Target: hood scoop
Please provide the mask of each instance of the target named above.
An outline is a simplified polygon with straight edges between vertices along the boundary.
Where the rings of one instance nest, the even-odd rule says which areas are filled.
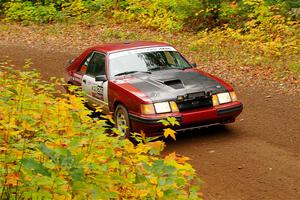
[[[164,84],[168,86],[173,88],[174,89],[180,89],[184,88],[184,86],[181,80],[177,79],[173,79],[175,80],[168,80],[162,81],[160,80],[159,82]]]

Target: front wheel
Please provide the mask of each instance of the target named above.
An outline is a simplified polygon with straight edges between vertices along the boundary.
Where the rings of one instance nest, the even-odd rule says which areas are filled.
[[[123,105],[119,104],[116,108],[114,112],[114,119],[116,124],[116,128],[123,134],[123,137],[129,139],[130,135],[130,123],[127,110]]]

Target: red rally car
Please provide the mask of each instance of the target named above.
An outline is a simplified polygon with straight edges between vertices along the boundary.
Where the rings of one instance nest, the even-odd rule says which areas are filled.
[[[66,68],[67,75],[66,79],[69,84],[80,86],[85,93],[89,104],[102,105],[105,112],[113,114],[116,123],[116,127],[128,137],[131,132],[139,132],[142,130],[149,136],[157,135],[162,133],[163,125],[157,121],[173,116],[180,122],[180,126],[174,128],[178,131],[181,131],[201,127],[228,123],[234,122],[236,117],[242,112],[243,107],[242,103],[237,100],[236,94],[231,86],[220,79],[195,68],[195,64],[191,64],[173,47],[167,43],[139,41],[140,42],[113,43],[100,45],[87,49]]]

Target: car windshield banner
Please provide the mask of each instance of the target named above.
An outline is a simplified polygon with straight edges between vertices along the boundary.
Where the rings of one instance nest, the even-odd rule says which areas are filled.
[[[151,52],[168,51],[175,51],[177,50],[172,47],[168,46],[163,46],[165,47],[155,47],[145,48],[129,50],[119,52],[111,53],[109,56],[110,59],[112,59],[128,55],[134,54],[145,53]]]

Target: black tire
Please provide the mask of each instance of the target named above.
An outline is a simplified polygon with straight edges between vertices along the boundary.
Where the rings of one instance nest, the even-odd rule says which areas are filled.
[[[128,112],[126,108],[123,105],[119,104],[116,108],[114,112],[114,119],[116,128],[120,130],[123,134],[124,136],[122,137],[129,139],[130,139],[130,121],[128,116]],[[124,126],[127,126],[127,128],[124,128]]]

